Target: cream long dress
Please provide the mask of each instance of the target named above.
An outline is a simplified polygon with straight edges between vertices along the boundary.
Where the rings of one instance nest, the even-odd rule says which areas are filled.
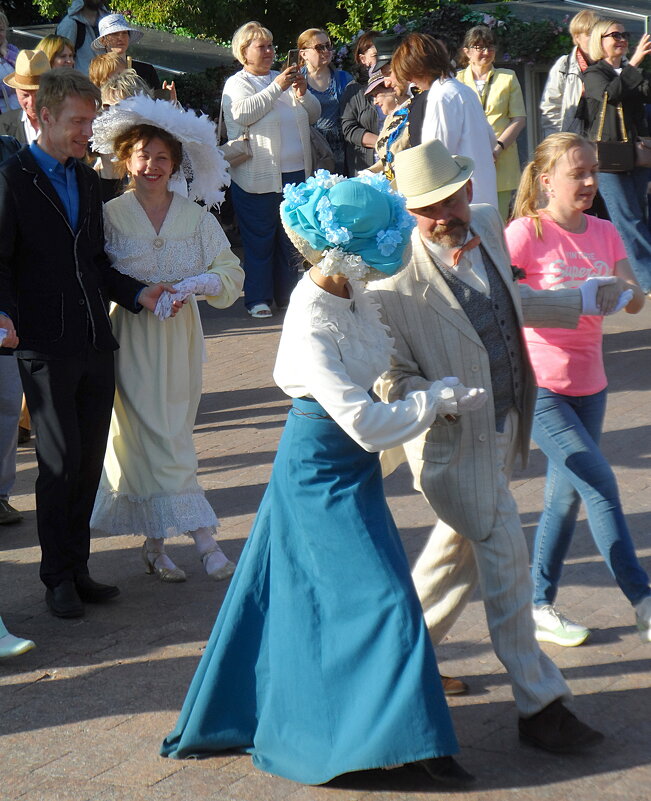
[[[116,392],[104,467],[91,520],[91,528],[111,534],[134,534],[163,539],[219,524],[197,480],[197,461],[192,434],[202,386],[203,334],[196,300],[193,295],[177,315],[162,322],[146,310],[135,316],[114,304],[110,316],[120,348],[116,353]],[[175,193],[158,236],[134,193],[129,192],[105,205],[106,251],[115,269],[146,283],[173,282],[209,271],[219,274],[223,284],[221,293],[206,300],[219,309],[232,305],[241,291],[244,274],[217,220],[202,207]]]

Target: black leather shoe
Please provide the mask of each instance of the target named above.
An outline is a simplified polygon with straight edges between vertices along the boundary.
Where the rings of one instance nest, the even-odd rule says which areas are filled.
[[[102,603],[116,597],[120,594],[119,587],[100,583],[95,581],[87,574],[82,574],[75,577],[75,584],[78,595],[83,602],[90,603]]]
[[[52,614],[58,617],[65,618],[72,618],[84,616],[84,606],[72,580],[64,580],[60,584],[53,588],[47,588],[45,597],[46,603]]]
[[[560,699],[557,699],[530,718],[519,718],[519,732],[520,740],[530,745],[555,753],[569,753],[582,751],[595,746],[603,741],[604,735],[577,719],[575,715],[564,706]]]
[[[416,763],[427,772],[429,776],[437,786],[451,788],[464,788],[475,782],[475,777],[459,765],[453,757],[449,756],[421,760]]]

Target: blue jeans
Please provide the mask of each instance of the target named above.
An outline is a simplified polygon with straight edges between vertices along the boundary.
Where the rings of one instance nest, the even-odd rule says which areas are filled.
[[[279,207],[283,197],[281,193],[267,193],[257,194],[246,192],[233,182],[231,186],[233,204],[237,218],[244,251],[244,262],[245,280],[244,284],[245,304],[248,310],[260,302],[270,305],[274,300],[279,307],[287,306],[292,291],[297,282],[298,268],[301,258],[285,233],[279,216]],[[282,174],[282,183],[298,183],[306,179],[303,171]]]
[[[651,292],[651,232],[647,226],[647,185],[649,178],[649,169],[639,168],[629,173],[613,174],[599,173],[599,188],[611,219],[621,236],[634,274],[645,294]]]
[[[532,573],[534,587],[533,605],[551,604],[555,600],[564,561],[570,546],[581,501],[585,504],[590,529],[594,540],[616,582],[631,604],[636,604],[650,594],[648,577],[638,561],[621,506],[615,475],[598,447],[605,411],[607,390],[591,395],[575,397],[558,394],[539,387],[532,436],[548,460],[543,513],[535,537]]]

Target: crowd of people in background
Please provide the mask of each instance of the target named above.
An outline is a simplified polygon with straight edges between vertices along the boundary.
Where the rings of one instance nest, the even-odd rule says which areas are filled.
[[[434,650],[479,585],[493,645],[511,680],[523,742],[562,755],[596,746],[604,737],[569,711],[570,687],[537,642],[577,646],[591,633],[554,606],[581,502],[597,547],[629,604],[642,641],[651,642],[651,588],[629,532],[615,476],[599,447],[608,390],[602,355],[602,317],[623,310],[636,315],[651,292],[651,229],[648,225],[647,103],[651,103],[651,77],[642,70],[651,40],[646,33],[628,55],[630,35],[619,22],[581,10],[569,25],[575,47],[551,67],[540,106],[544,139],[522,172],[521,135],[528,121],[517,73],[502,67],[494,33],[485,24],[470,28],[456,53],[437,35],[365,31],[353,50],[355,76],[334,66],[331,36],[320,27],[303,30],[285,62],[278,63],[271,30],[255,20],[240,26],[231,41],[239,69],[224,83],[221,104],[227,144],[239,143],[238,158],[223,155],[215,122],[184,107],[173,82],[161,81],[155,66],[128,54],[144,33],[96,0],[75,0],[54,33],[22,52],[7,42],[8,17],[0,19],[0,525],[19,524],[23,515],[11,505],[19,430],[34,427],[37,458],[36,513],[46,605],[57,618],[81,618],[88,604],[112,602],[120,590],[89,575],[91,533],[139,535],[145,571],[173,584],[187,577],[165,550],[168,538],[189,535],[208,577],[233,580],[175,729],[163,742],[163,755],[181,758],[236,748],[251,753],[258,768],[313,785],[351,771],[416,762],[437,787],[463,788],[474,780],[453,758],[458,747],[444,696],[470,691],[465,682],[439,673]],[[198,481],[192,432],[201,394],[203,342],[197,296],[220,310],[235,303],[243,289],[245,311],[256,320],[286,314],[273,379],[293,402],[267,491],[237,569],[215,540],[218,520]],[[382,490],[382,476],[404,460],[439,521],[411,572]],[[517,454],[526,461],[531,436],[548,459],[544,507],[533,544],[532,567],[509,482]],[[243,249],[242,266],[214,213],[229,191]],[[611,169],[600,143],[630,143],[632,161],[626,170]],[[9,633],[0,617],[0,658],[19,656],[35,644]]]

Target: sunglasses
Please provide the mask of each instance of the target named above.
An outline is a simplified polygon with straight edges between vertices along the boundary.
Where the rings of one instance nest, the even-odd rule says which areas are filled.
[[[323,53],[328,52],[333,50],[332,44],[321,43],[305,49],[312,49],[319,53]]]
[[[627,31],[621,32],[615,31],[602,35],[602,39],[606,38],[611,37],[616,41],[630,41],[631,33]]]
[[[478,52],[492,52],[496,49],[494,45],[483,46],[477,45],[473,45],[468,49],[472,49]]]

